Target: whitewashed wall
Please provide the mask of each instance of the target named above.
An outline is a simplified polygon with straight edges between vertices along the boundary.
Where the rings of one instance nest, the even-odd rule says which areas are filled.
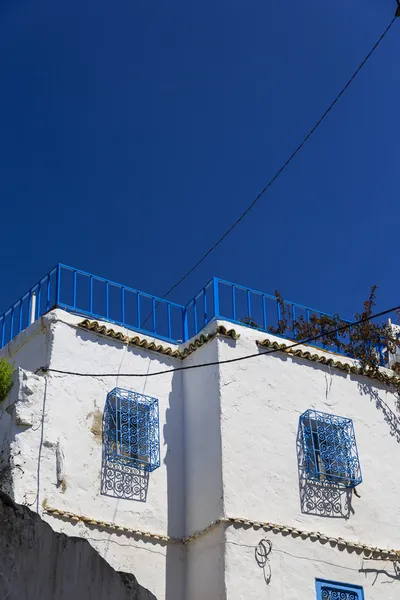
[[[277,353],[237,363],[220,365],[222,461],[225,515],[293,526],[306,531],[317,531],[374,546],[400,549],[400,480],[397,469],[400,459],[400,421],[396,397],[384,386],[365,377],[348,375],[335,369],[281,353]],[[303,599],[315,597],[315,577],[367,585],[366,599],[400,598],[400,580],[380,576],[371,590],[376,570],[368,577],[359,571],[360,559],[319,544],[294,539],[285,542],[287,549],[296,557],[276,557],[275,584],[267,589],[261,584],[253,584],[253,577],[238,567],[252,551],[227,543],[226,566],[227,598],[231,600],[240,598]],[[360,497],[344,492],[339,499],[333,496],[325,502],[323,510],[318,510],[317,495],[310,491],[312,503],[307,506],[300,496],[306,492],[304,480],[299,490],[298,456],[296,443],[299,416],[309,408],[353,419],[364,483],[357,487]],[[219,356],[221,360],[257,352],[255,341],[265,338],[264,334],[248,329],[240,328],[241,337],[234,347],[219,340]],[[233,534],[230,528],[227,535],[240,538],[240,544],[252,546],[262,534],[243,530]],[[310,555],[307,563],[296,555]],[[341,566],[335,570],[330,563]],[[257,565],[253,566],[253,573],[257,573]],[[384,585],[388,579],[393,585]],[[374,569],[383,568],[375,563]],[[275,543],[284,544],[281,538]]]
[[[269,532],[228,528],[226,532],[225,552],[226,578],[226,600],[316,600],[316,579],[329,580],[363,587],[365,600],[398,600],[400,584],[398,577],[398,570],[392,562],[367,560],[353,549],[350,553],[345,549],[332,548],[328,542],[324,545],[297,537]],[[272,549],[268,557],[268,562],[256,561],[255,550],[262,539],[272,541]]]
[[[56,317],[56,311],[53,311],[46,316],[39,319],[23,331],[0,351],[0,356],[6,358],[12,362],[14,362],[21,368],[34,373],[40,368],[49,364],[51,353],[51,345],[52,341],[51,324]]]
[[[27,503],[41,513],[43,504],[121,526],[182,538],[184,531],[183,460],[183,402],[181,386],[181,373],[159,377],[82,377],[50,373],[46,378],[29,376],[33,392],[29,396],[30,422],[20,428],[6,409],[0,427],[11,428],[8,439],[14,438],[13,455],[20,457],[22,470],[14,470],[14,497],[16,502]],[[100,494],[102,457],[101,420],[107,393],[116,386],[144,393],[159,399],[161,467],[149,474],[146,501],[111,497]],[[42,319],[46,342],[51,349],[50,367],[61,370],[97,373],[149,373],[179,364],[175,359],[131,347],[76,327],[81,319],[58,310]],[[168,598],[184,599],[184,552],[179,545],[159,544],[103,531],[49,516],[44,512],[42,516],[58,531],[87,538],[100,553],[118,570],[135,573],[139,581],[160,599]],[[29,343],[21,348],[19,337],[14,342],[15,350],[11,354],[15,363],[32,369],[42,365],[46,352],[35,344],[28,352]],[[17,384],[6,402],[13,403],[19,393],[19,406],[26,405],[28,397]],[[29,335],[29,329],[21,335]]]
[[[148,373],[182,365],[188,366],[257,353],[256,342],[266,335],[245,327],[234,325],[241,336],[238,341],[220,337],[208,342],[183,362],[131,347],[76,327],[80,319],[57,309],[27,329],[3,351],[23,368],[0,414],[0,435],[6,446],[11,444],[14,464],[13,498],[43,513],[44,504],[122,526],[177,537],[189,536],[220,518],[231,517],[273,522],[376,546],[400,549],[400,480],[396,474],[400,455],[400,424],[396,399],[385,387],[366,379],[280,353],[234,363],[154,377],[86,377],[52,373],[45,377],[32,374],[43,364],[59,370],[95,373]],[[61,520],[42,513],[55,530],[84,537],[118,570],[134,572],[140,583],[162,600],[230,600],[267,598],[271,600],[302,600],[315,598],[315,577],[364,585],[367,600],[399,598],[400,580],[395,577],[392,564],[370,562],[356,554],[298,538],[220,525],[186,545],[159,543]],[[146,502],[100,495],[101,461],[101,419],[107,394],[115,385],[158,397],[160,408],[161,467],[149,475]],[[344,494],[325,503],[322,513],[312,502],[306,506],[304,480],[299,487],[297,436],[299,415],[309,408],[353,418],[364,482],[357,488],[361,497]],[[263,536],[273,539],[271,558],[272,574],[268,584],[254,558],[254,548]],[[207,326],[205,333],[215,329],[216,323]]]
[[[196,368],[185,371],[183,380],[184,398],[185,480],[185,491],[186,513],[185,536],[189,536],[204,529],[212,522],[223,516],[223,493],[221,463],[221,445],[219,375],[218,365],[205,368]],[[223,546],[221,546],[221,535],[218,530],[214,530],[187,545],[186,598],[192,600],[216,599],[223,598],[224,589]],[[189,366],[218,361],[218,344],[213,341],[198,349],[184,361],[184,366]],[[215,328],[214,324],[206,329],[206,333]]]
[[[224,533],[220,527],[216,527],[203,536],[190,543],[187,548],[186,575],[186,600],[222,600],[226,598],[225,585],[225,556]]]

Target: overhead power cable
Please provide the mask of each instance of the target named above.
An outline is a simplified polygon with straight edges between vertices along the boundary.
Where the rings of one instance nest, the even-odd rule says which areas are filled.
[[[386,36],[391,28],[398,15],[400,6],[395,16],[389,24],[342,89],[328,107],[320,118],[310,130],[305,137],[268,183],[259,193],[249,206],[245,210],[225,232],[181,278],[173,285],[168,290],[160,299],[164,299],[186,279],[225,239],[239,224],[250,212],[263,195],[272,185],[289,165],[311,137],[340,99]],[[143,321],[141,326],[143,327],[151,317],[153,313],[154,308]],[[157,301],[155,308],[160,304]],[[399,5],[400,0],[397,1]]]
[[[239,357],[219,361],[215,361],[193,365],[178,367],[161,371],[142,373],[118,373],[120,377],[133,377],[137,378],[158,376],[170,373],[187,370],[231,363],[242,361],[261,356],[275,353],[281,351],[278,349],[274,349],[263,352],[259,352]],[[306,344],[319,340],[319,339],[329,337],[353,327],[383,316],[396,311],[400,311],[400,305],[353,322],[349,322],[342,325],[331,330],[285,346],[285,351]],[[37,370],[45,373],[49,372],[82,377],[104,378],[102,377],[115,377],[117,373],[84,373],[50,368],[48,367],[42,367]]]
[[[349,87],[388,33],[397,17],[397,12],[396,15],[389,24],[348,81],[323,114],[307,134],[301,142],[272,178],[240,216],[236,220],[225,232],[183,276],[161,297],[165,298],[176,288],[205,260],[224,240],[239,224],[249,213],[265,193],[272,185],[289,165],[315,132]]]

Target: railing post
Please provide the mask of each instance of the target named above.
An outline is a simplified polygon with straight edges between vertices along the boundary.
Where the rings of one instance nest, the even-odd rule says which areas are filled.
[[[29,324],[31,324],[35,322],[36,318],[36,314],[37,298],[36,292],[33,291],[31,294],[30,311],[29,320]]]
[[[188,341],[189,337],[188,324],[188,314],[187,307],[184,307],[183,310],[183,342],[184,342]]]
[[[292,326],[294,339],[298,339],[295,337],[297,336],[296,323],[296,315],[295,306],[296,305],[292,304]]]
[[[266,332],[267,330],[267,318],[266,303],[265,296],[263,293],[262,298],[262,302],[263,320],[263,328]]]
[[[19,303],[19,322],[18,333],[20,333],[22,331],[23,327],[23,303],[22,299]]]
[[[194,334],[196,335],[198,332],[198,328],[197,309],[197,305],[196,296],[193,301],[193,309],[194,327]]]
[[[60,293],[61,273],[61,268],[60,264],[57,265],[56,274],[56,292],[55,303],[55,307],[58,307],[60,303]]]
[[[5,315],[3,315],[2,320],[1,334],[1,338],[0,349],[1,349],[4,347],[5,343]]]
[[[47,288],[46,307],[46,311],[47,313],[50,309],[51,288],[51,281],[50,272],[47,277]]]
[[[10,342],[12,338],[13,340],[14,334],[14,323],[15,307],[13,306],[11,310],[10,330]]]
[[[214,277],[213,280],[213,285],[214,305],[214,316],[215,318],[219,318],[220,309],[219,302],[219,283],[218,279]]]
[[[232,304],[233,320],[236,321],[236,291],[235,286],[236,285],[232,284]]]
[[[152,299],[152,318],[153,330],[153,334],[156,335],[156,304],[154,296]]]
[[[168,302],[167,306],[167,310],[168,328],[168,337],[171,338],[172,336],[171,317],[171,306]]]
[[[387,361],[386,360],[385,362],[384,347],[382,343],[379,343],[378,346],[378,350],[380,361],[380,365],[384,367],[389,365],[385,364],[387,363],[389,359],[389,351],[387,351]]]
[[[141,311],[140,298],[140,294],[141,293],[137,292],[137,327],[140,328],[141,328]]]
[[[76,306],[77,288],[77,274],[75,268],[73,271],[73,307],[75,310]],[[108,289],[107,291],[107,299],[108,297]]]
[[[125,289],[123,286],[121,289],[121,320],[124,325],[125,325]],[[90,312],[92,312],[92,309],[90,309]]]

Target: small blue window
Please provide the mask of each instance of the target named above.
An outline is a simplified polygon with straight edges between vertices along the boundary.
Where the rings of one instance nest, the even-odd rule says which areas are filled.
[[[364,593],[362,587],[321,580],[317,579],[316,582],[317,596],[317,600],[364,600]]]
[[[116,388],[108,393],[103,420],[103,441],[108,461],[113,462],[151,472],[160,466],[159,421],[159,408],[157,399],[133,391]]]
[[[310,409],[301,415],[300,420],[301,436],[303,447],[305,472],[308,479],[327,482],[343,487],[352,488],[361,483],[362,478],[354,430],[353,423],[351,419],[320,412]]]

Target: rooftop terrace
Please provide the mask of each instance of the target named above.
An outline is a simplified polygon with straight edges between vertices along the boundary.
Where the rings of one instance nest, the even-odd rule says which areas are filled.
[[[272,295],[217,278],[211,280],[184,306],[62,264],[58,264],[0,316],[0,349],[2,348],[33,322],[54,308],[60,308],[75,314],[111,322],[136,331],[174,344],[187,341],[201,331],[207,323],[217,319],[221,319],[267,332],[273,331],[282,318],[282,311],[288,316],[293,326],[300,318],[310,323],[310,318],[324,316],[333,317],[327,313],[305,306],[278,298]]]

